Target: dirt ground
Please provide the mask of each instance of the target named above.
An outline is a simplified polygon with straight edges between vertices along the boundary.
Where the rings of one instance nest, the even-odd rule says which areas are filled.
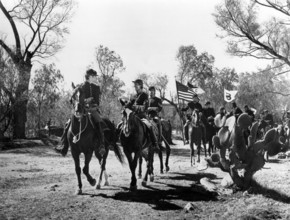
[[[170,158],[170,172],[163,174],[159,174],[159,161],[156,154],[155,159],[155,181],[149,184],[146,188],[141,186],[141,180],[138,180],[138,192],[128,192],[131,174],[127,163],[122,166],[117,160],[113,152],[108,155],[107,171],[109,175],[110,186],[103,186],[99,191],[90,185],[82,175],[83,185],[83,195],[74,195],[77,185],[73,162],[70,153],[64,158],[53,151],[53,147],[49,146],[27,147],[9,150],[0,151],[0,219],[129,219],[290,219],[290,163],[289,159],[280,160],[272,158],[263,169],[255,174],[255,179],[259,184],[249,193],[238,192],[231,195],[218,195],[195,190],[201,178],[207,177],[219,184],[226,174],[217,168],[209,168],[203,171],[198,171],[199,165],[191,167],[189,159],[189,147],[176,140],[177,145],[172,146],[172,154]],[[93,158],[90,168],[92,175],[97,178],[100,171],[97,159]],[[190,201],[193,205],[193,210],[186,212],[183,208]],[[143,171],[146,166],[143,162]]]

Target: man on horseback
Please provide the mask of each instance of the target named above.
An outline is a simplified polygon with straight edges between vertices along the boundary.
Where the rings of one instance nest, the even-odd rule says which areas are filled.
[[[235,116],[236,118],[237,120],[239,116],[243,113],[241,109],[239,108],[235,102],[233,102],[232,105],[232,110],[230,114],[230,116]]]
[[[199,99],[197,94],[194,94],[193,97],[193,101],[189,102],[186,107],[181,109],[183,111],[188,111],[186,110],[191,109],[193,113],[193,111],[203,112],[203,110],[202,106],[199,102]],[[187,120],[184,126],[184,132],[185,140],[185,144],[188,144],[189,142],[188,125],[189,127],[190,120]],[[188,119],[191,117],[187,117]]]
[[[265,109],[262,114],[263,114],[263,115],[262,119],[267,122],[270,126],[271,128],[274,127],[274,119],[272,114],[270,113],[269,112],[267,109]]]
[[[85,106],[87,112],[90,116],[92,120],[91,120],[97,132],[99,138],[100,144],[99,148],[94,150],[98,150],[102,156],[105,152],[105,143],[103,130],[101,126],[102,120],[100,116],[99,108],[100,102],[100,87],[94,83],[96,81],[97,73],[94,69],[90,69],[86,71],[85,79],[87,80],[82,84],[80,85],[74,90],[72,97],[73,97],[79,92],[82,100],[79,100],[81,104]],[[66,155],[69,146],[67,138],[67,134],[71,123],[71,119],[66,123],[65,127],[64,132],[61,139],[63,148],[61,150],[62,155]]]
[[[149,102],[148,98],[148,94],[143,90],[143,81],[140,79],[136,79],[138,80],[133,81],[135,87],[136,95],[132,97],[128,104],[126,106],[134,111],[139,118],[146,124],[149,129],[150,133],[151,140],[153,143],[153,147],[159,148],[158,147],[158,142],[156,136],[150,123],[147,119],[146,114],[146,110],[147,112]]]
[[[149,87],[150,95],[149,101],[148,110],[147,109],[149,119],[154,120],[157,124],[159,132],[159,142],[161,142],[162,138],[161,139],[162,134],[162,130],[161,121],[159,115],[159,113],[162,109],[162,100],[159,98],[155,96],[156,92],[156,90],[154,86],[150,86],[152,87]]]
[[[208,100],[205,104],[205,108],[203,110],[204,116],[208,119],[206,120],[210,120],[214,118],[215,116],[215,112],[214,108],[211,107],[211,104]]]

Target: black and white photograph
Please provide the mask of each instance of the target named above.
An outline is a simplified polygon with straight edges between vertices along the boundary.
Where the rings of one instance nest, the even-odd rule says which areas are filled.
[[[290,219],[290,0],[73,0],[0,0],[0,220],[36,220],[40,219],[107,220],[191,219],[222,220],[255,220]]]

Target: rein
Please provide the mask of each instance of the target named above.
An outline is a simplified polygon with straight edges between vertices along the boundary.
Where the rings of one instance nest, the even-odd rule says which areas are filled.
[[[77,134],[74,134],[73,129],[71,129],[71,132],[73,136],[73,143],[77,143],[80,139],[82,133],[86,130],[88,122],[88,118],[86,116],[86,123],[84,128],[82,131],[82,122],[81,118],[84,116],[79,116],[79,117],[75,115],[74,115],[79,121],[80,122],[79,131]],[[74,124],[74,120],[73,119],[72,125]]]

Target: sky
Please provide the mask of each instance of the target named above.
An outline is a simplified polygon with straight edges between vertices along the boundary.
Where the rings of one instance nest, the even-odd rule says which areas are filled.
[[[243,58],[233,57],[226,53],[226,42],[216,36],[222,32],[215,23],[212,15],[216,5],[223,1],[220,0],[111,0],[78,0],[78,5],[75,10],[75,14],[68,26],[71,33],[66,36],[66,42],[63,49],[55,57],[41,62],[48,63],[54,62],[64,76],[65,86],[68,89],[72,82],[79,83],[84,80],[84,74],[88,66],[97,67],[95,63],[95,48],[99,45],[103,45],[119,54],[123,60],[126,70],[117,76],[125,82],[127,90],[133,90],[132,80],[136,79],[137,73],[164,73],[168,75],[169,79],[169,91],[175,91],[175,79],[178,69],[178,64],[175,58],[179,47],[182,45],[194,45],[199,53],[206,51],[215,57],[215,67],[220,68],[227,67],[234,68],[239,72],[252,71],[256,71],[258,67],[264,67],[267,62],[259,61],[253,58]],[[10,26],[1,13],[0,15],[0,34],[5,33],[8,42],[13,42],[13,38]],[[9,2],[4,0],[4,4]]]

